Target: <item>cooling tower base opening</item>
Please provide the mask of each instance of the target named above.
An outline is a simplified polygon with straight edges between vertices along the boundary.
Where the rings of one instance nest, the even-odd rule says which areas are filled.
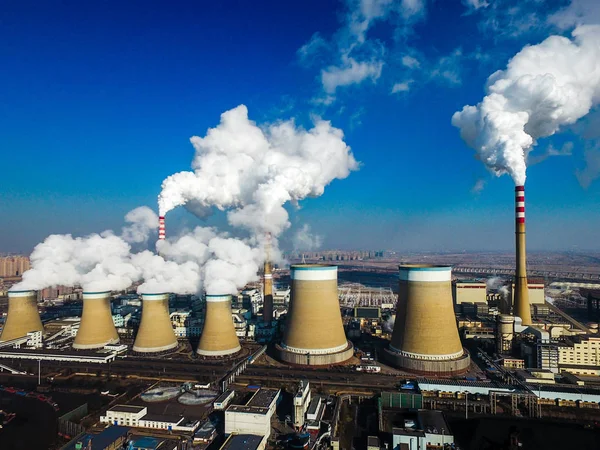
[[[119,339],[111,339],[104,342],[97,343],[83,344],[73,343],[72,347],[76,350],[82,350],[97,349],[102,348],[107,345],[117,344],[120,342]]]
[[[468,371],[470,364],[470,354],[465,350],[462,356],[456,359],[442,360],[427,360],[407,357],[390,349],[385,349],[383,355],[386,362],[399,369],[409,372],[422,375],[462,375]]]
[[[197,353],[199,356],[218,357],[233,355],[241,350],[241,346],[237,345],[236,347],[228,349],[220,350],[205,350],[198,348]]]
[[[166,353],[173,349],[177,348],[179,342],[175,342],[161,347],[144,347],[134,346],[132,351],[136,354],[157,354]]]
[[[283,362],[294,365],[303,366],[328,366],[343,363],[353,357],[354,353],[353,345],[348,340],[346,348],[343,349],[337,352],[325,354],[302,354],[289,351],[278,344],[275,345],[275,351],[279,359]]]

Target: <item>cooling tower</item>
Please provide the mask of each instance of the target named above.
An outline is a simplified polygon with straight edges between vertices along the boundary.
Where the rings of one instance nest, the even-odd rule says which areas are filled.
[[[513,339],[514,335],[514,324],[515,320],[514,316],[503,314],[497,315],[496,342],[496,349],[498,354],[510,354],[512,350]]]
[[[159,216],[159,230],[158,239],[161,240],[165,240],[166,236],[165,221],[165,217],[163,216]]]
[[[353,345],[346,340],[341,317],[338,294],[337,277],[337,266],[325,265],[300,264],[291,266],[291,296],[285,332],[282,342],[276,348],[281,359],[285,362],[301,365],[329,365],[343,362],[353,357]]]
[[[8,311],[6,320],[0,337],[0,341],[7,341],[25,336],[30,332],[43,331],[43,326],[39,314],[37,304],[37,296],[35,291],[26,290],[28,291],[8,291]]]
[[[273,285],[272,274],[272,270],[270,261],[265,261],[264,268],[264,282],[263,305],[263,319],[264,323],[270,323],[273,319],[273,300],[272,289]]]
[[[400,265],[399,270],[399,292],[396,318],[391,343],[385,354],[392,364],[407,371],[424,374],[457,374],[467,372],[470,362],[470,357],[463,349],[460,341],[453,308],[451,281],[451,267],[431,265]]]
[[[241,348],[234,327],[231,306],[231,295],[212,295],[206,294],[206,310],[203,328],[197,350],[198,354],[204,356],[224,356],[238,352]]]
[[[119,343],[119,338],[112,317],[111,306],[110,302],[111,296],[110,290],[105,292],[83,292],[83,309],[79,328],[73,344],[73,349],[90,349],[101,348],[108,344]]]
[[[528,285],[526,269],[526,251],[525,228],[525,193],[524,186],[516,186],[515,191],[516,221],[515,225],[516,241],[516,262],[515,289],[513,299],[513,314],[521,318],[523,325],[531,325],[532,323],[529,298]]]
[[[140,324],[134,344],[133,351],[139,353],[157,353],[166,351],[177,347],[177,339],[174,333],[169,313],[169,293],[148,293],[142,295],[142,314]]]

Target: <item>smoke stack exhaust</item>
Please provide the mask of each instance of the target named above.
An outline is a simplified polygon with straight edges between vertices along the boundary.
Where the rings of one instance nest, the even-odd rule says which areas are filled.
[[[30,332],[43,331],[43,326],[38,312],[36,291],[8,291],[8,311],[7,316],[0,338],[0,342],[7,341],[25,336]]]
[[[165,217],[163,216],[159,216],[159,230],[158,239],[161,240],[165,240],[166,236],[165,221]]]
[[[526,269],[526,251],[525,228],[525,187],[523,185],[515,187],[515,205],[516,221],[515,225],[516,243],[516,263],[515,286],[513,298],[513,311],[514,315],[520,317],[523,325],[531,325],[532,323],[529,298],[528,285]]]

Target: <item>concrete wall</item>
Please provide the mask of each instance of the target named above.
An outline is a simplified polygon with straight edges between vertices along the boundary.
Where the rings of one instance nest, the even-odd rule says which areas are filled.
[[[230,434],[234,433],[243,434],[249,434],[269,436],[271,431],[271,426],[270,422],[271,414],[241,413],[241,412],[225,411],[225,434]]]

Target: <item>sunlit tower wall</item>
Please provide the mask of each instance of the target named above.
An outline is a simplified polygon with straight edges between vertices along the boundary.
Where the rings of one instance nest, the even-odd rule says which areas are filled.
[[[276,349],[281,360],[288,363],[299,365],[321,366],[342,363],[353,357],[353,346],[346,338],[342,321],[338,296],[337,273],[338,267],[332,265],[300,264],[291,266],[291,296],[285,331],[281,344],[276,345]]]
[[[110,302],[111,298],[111,291],[103,292],[83,292],[83,309],[79,328],[73,344],[73,349],[90,349],[101,348],[108,344],[114,344],[119,342],[119,337],[113,322]]]
[[[241,347],[237,336],[235,330],[231,308],[231,295],[216,295],[206,294],[206,310],[203,328],[197,350],[197,354],[204,356],[220,357],[230,355],[239,351]]]
[[[525,190],[524,186],[516,186],[515,191],[515,215],[516,253],[516,263],[515,286],[513,301],[513,314],[521,318],[523,325],[531,325],[532,323],[529,296],[527,274],[525,227]]]
[[[514,316],[503,314],[497,315],[496,342],[496,350],[499,355],[507,354],[507,355],[511,354],[512,350],[514,334],[514,324],[515,320]]]
[[[38,310],[37,303],[37,296],[36,291],[28,290],[23,291],[8,291],[8,308],[7,317],[0,338],[0,342],[7,341],[25,336],[30,332],[43,331],[43,327]]]
[[[174,348],[178,345],[169,314],[169,293],[146,293],[142,295],[142,315],[136,338],[134,344],[133,351],[137,353],[158,353],[165,352]]]
[[[400,265],[399,270],[399,292],[396,318],[390,346],[385,352],[385,356],[393,366],[415,373],[437,375],[461,374],[468,370],[470,363],[470,357],[461,344],[453,308],[451,280],[451,267],[432,265]]]
[[[273,319],[273,280],[271,263],[267,260],[264,264],[264,281],[263,304],[263,323],[271,323]]]

